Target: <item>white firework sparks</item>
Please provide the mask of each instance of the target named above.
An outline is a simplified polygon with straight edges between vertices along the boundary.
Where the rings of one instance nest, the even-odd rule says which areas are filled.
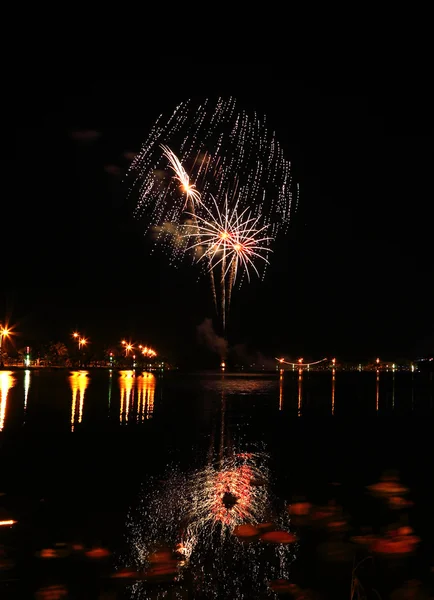
[[[147,231],[152,232],[155,243],[169,255],[171,264],[179,263],[186,255],[186,249],[195,248],[203,253],[198,261],[208,267],[214,304],[224,330],[234,282],[240,269],[250,282],[250,271],[259,275],[259,262],[262,269],[262,278],[269,262],[266,257],[271,243],[279,233],[287,229],[293,209],[293,189],[298,200],[298,189],[293,185],[290,162],[286,158],[274,132],[269,130],[265,117],[261,119],[254,113],[250,115],[237,108],[235,99],[231,97],[227,99],[219,98],[215,104],[206,99],[200,106],[190,101],[182,102],[166,121],[161,115],[151,130],[147,139],[131,164],[128,176],[134,178],[129,193],[137,195],[136,217],[144,217]],[[215,280],[214,270],[217,265],[221,268],[219,281]]]
[[[172,236],[166,234],[164,227],[165,223],[182,224],[184,211],[190,198],[197,206],[203,197],[212,194],[219,205],[223,205],[225,198],[237,198],[240,213],[248,206],[252,206],[252,217],[261,217],[262,221],[271,228],[273,236],[288,225],[293,208],[293,186],[290,162],[285,158],[283,150],[274,133],[269,130],[265,117],[261,119],[254,113],[250,115],[237,108],[235,99],[231,97],[227,99],[219,98],[216,103],[206,100],[198,105],[188,100],[179,104],[167,120],[160,116],[150,132],[147,139],[131,164],[128,175],[133,181],[129,192],[137,197],[136,216],[145,218],[147,229],[158,227],[157,242],[171,246]],[[167,166],[175,173],[175,177],[167,177]],[[182,256],[176,252],[177,259]]]
[[[220,270],[220,299],[219,306],[224,331],[226,324],[226,317],[230,304],[232,291],[240,266],[250,282],[250,269],[254,270],[259,277],[261,275],[254,261],[262,260],[265,267],[269,262],[265,254],[272,251],[267,245],[274,239],[270,236],[263,235],[269,225],[258,226],[259,217],[252,217],[248,207],[238,214],[238,201],[231,210],[226,197],[223,210],[219,209],[216,199],[212,197],[214,211],[210,210],[206,205],[202,205],[207,217],[191,214],[195,219],[195,225],[183,226],[188,232],[184,235],[190,245],[186,245],[186,250],[200,249],[199,257],[196,262],[205,261],[211,274],[215,301],[217,300],[214,278],[214,271],[218,266]]]
[[[224,267],[224,278],[232,269],[233,273],[230,284],[232,286],[237,276],[239,266],[243,266],[250,282],[250,267],[260,276],[258,269],[255,264],[255,259],[259,259],[269,264],[268,259],[262,254],[273,251],[267,246],[274,238],[270,236],[262,236],[263,232],[267,229],[268,225],[258,227],[259,217],[252,217],[247,208],[239,215],[236,207],[230,211],[226,197],[224,209],[221,212],[213,196],[215,215],[207,206],[203,206],[209,218],[196,215],[197,225],[193,228],[188,225],[189,231],[184,237],[199,239],[185,249],[203,248],[204,249],[197,262],[207,259],[210,271],[222,263]]]

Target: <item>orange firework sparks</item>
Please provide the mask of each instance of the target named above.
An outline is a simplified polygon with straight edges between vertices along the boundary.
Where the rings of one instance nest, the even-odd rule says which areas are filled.
[[[181,587],[187,573],[201,597],[214,598],[249,598],[253,596],[240,593],[247,587],[251,590],[266,589],[267,582],[278,577],[289,578],[288,568],[295,556],[294,536],[289,532],[289,513],[269,496],[268,481],[267,454],[246,452],[237,454],[232,452],[196,471],[184,474],[174,467],[165,476],[160,488],[151,485],[148,493],[142,497],[139,513],[130,520],[132,559],[136,568],[146,573],[153,568],[152,561],[156,551],[164,546],[177,562],[177,577]],[[261,536],[271,530],[278,538],[260,540]],[[274,522],[263,522],[271,516]]]
[[[213,499],[211,502],[210,507],[215,519],[227,526],[233,526],[240,521],[247,519],[249,515],[249,511],[252,500],[252,492],[251,481],[255,478],[251,468],[247,465],[243,465],[234,470],[222,471],[217,473],[215,478]]]

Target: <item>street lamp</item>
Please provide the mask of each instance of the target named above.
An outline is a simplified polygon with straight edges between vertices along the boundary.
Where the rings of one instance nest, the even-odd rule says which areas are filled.
[[[149,358],[154,358],[156,355],[156,353],[152,348],[145,346],[142,351],[143,355]]]
[[[8,329],[3,327],[4,326],[0,326],[0,368],[4,368],[3,357],[3,338],[9,337],[9,333],[10,333]]]
[[[133,348],[133,345],[125,340],[122,340],[121,344],[124,346],[125,350],[125,357],[127,357],[129,353]]]
[[[75,331],[72,335],[74,338],[75,339],[77,340],[79,353],[81,352],[82,346],[86,346],[88,342],[88,339],[82,336],[81,335],[80,333],[76,332]],[[81,365],[81,361],[80,359],[80,363]]]

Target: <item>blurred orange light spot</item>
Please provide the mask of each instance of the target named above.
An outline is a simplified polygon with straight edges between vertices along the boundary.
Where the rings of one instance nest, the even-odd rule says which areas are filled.
[[[262,541],[280,544],[284,544],[293,543],[297,541],[297,539],[295,535],[291,533],[284,531],[273,531],[265,533],[261,536]]]
[[[259,534],[259,529],[253,525],[247,524],[236,526],[233,532],[235,536],[242,538],[246,538],[253,537]]]
[[[85,555],[89,558],[103,558],[108,556],[111,554],[110,551],[105,548],[93,548],[85,553]]]

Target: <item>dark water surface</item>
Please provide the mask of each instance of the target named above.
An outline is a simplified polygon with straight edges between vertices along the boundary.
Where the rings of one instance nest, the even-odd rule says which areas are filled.
[[[141,487],[152,476],[163,478],[167,465],[176,463],[184,473],[201,462],[221,432],[221,417],[224,413],[224,442],[242,450],[260,446],[268,453],[273,494],[289,502],[298,494],[317,504],[326,504],[333,496],[351,516],[351,525],[356,533],[363,524],[379,529],[385,524],[372,513],[364,486],[375,483],[385,469],[398,469],[402,480],[409,488],[416,508],[404,516],[422,539],[421,550],[407,575],[428,581],[434,531],[432,512],[434,502],[433,383],[428,374],[402,372],[336,372],[289,372],[268,374],[190,373],[169,372],[162,375],[141,372],[97,370],[79,371],[38,369],[34,371],[0,371],[0,485],[2,513],[19,521],[13,528],[0,528],[0,545],[14,550],[17,560],[15,570],[0,570],[0,597],[34,597],[36,588],[71,576],[35,566],[34,552],[58,542],[108,546],[116,556],[125,550],[125,524],[130,506],[136,503]],[[85,570],[79,593],[68,583],[71,598],[131,598],[131,591],[113,589],[93,581]],[[298,559],[294,563],[293,576],[306,586],[316,587],[297,566]]]

